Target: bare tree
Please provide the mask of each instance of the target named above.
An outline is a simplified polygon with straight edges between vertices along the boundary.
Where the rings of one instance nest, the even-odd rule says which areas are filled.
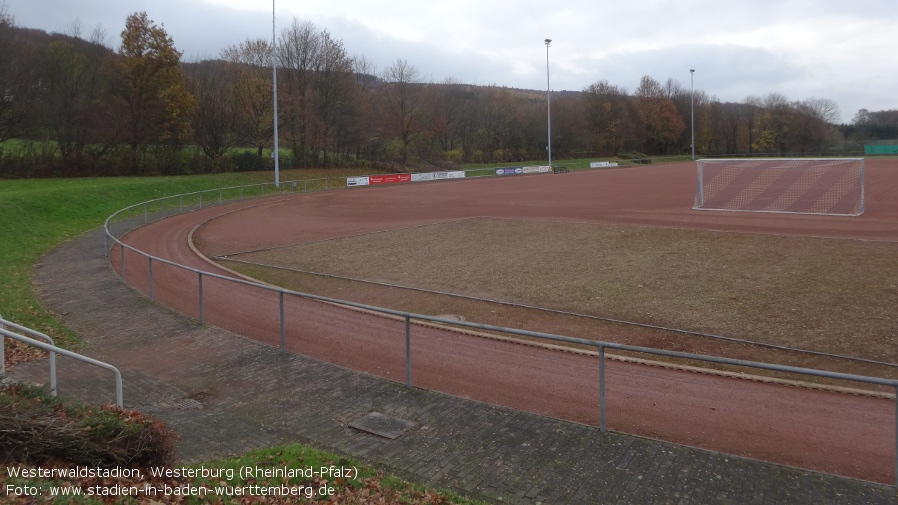
[[[398,154],[402,162],[407,162],[409,158],[409,148],[423,129],[420,93],[421,88],[419,70],[404,59],[399,59],[384,71],[380,106],[384,122],[382,132],[389,138],[395,136],[400,143]]]
[[[722,111],[723,119],[721,126],[724,130],[723,134],[725,139],[725,153],[732,154],[740,153],[739,147],[740,145],[740,134],[744,127],[744,110],[745,106],[741,104],[727,103]]]
[[[341,133],[345,142],[346,154],[359,158],[370,153],[370,140],[376,136],[375,129],[375,108],[373,104],[373,90],[376,86],[378,81],[376,75],[377,71],[374,63],[363,56],[353,56],[352,61],[352,71],[356,82],[353,87],[352,102],[355,109],[355,114],[349,121],[341,126]]]
[[[192,65],[188,81],[188,88],[196,100],[197,104],[192,120],[195,141],[206,156],[211,159],[214,166],[237,142],[237,114],[234,97],[234,72],[232,63],[220,60],[198,62]]]
[[[426,103],[428,111],[430,130],[430,135],[443,153],[454,151],[460,147],[463,130],[459,128],[459,124],[464,120],[466,109],[465,104],[473,99],[473,94],[469,89],[470,87],[452,79],[446,79],[442,83],[428,86]],[[457,156],[459,162],[462,156]]]
[[[294,155],[300,162],[301,166],[307,166],[310,160],[312,113],[313,108],[311,95],[314,81],[314,71],[319,64],[321,39],[319,30],[313,23],[294,19],[293,23],[282,31],[278,43],[278,53],[279,67],[283,68],[282,77],[279,90],[283,89],[284,93],[279,95],[279,101],[284,104],[281,120],[283,133],[291,145]]]
[[[273,85],[270,73],[271,53],[271,44],[263,39],[248,39],[238,45],[229,47],[222,52],[222,57],[230,63],[233,70],[231,102],[235,115],[236,130],[238,141],[256,147],[258,156],[262,157],[263,149],[270,144],[274,134],[273,111]]]
[[[635,93],[636,105],[643,124],[647,150],[654,153],[664,153],[669,145],[677,140],[686,128],[683,118],[678,112],[673,102],[667,96],[664,89],[659,82],[648,76],[643,76]]]
[[[835,124],[839,121],[841,114],[838,106],[836,102],[827,98],[822,98],[815,97],[804,100],[803,103],[814,116],[821,121],[828,124]]]
[[[796,142],[795,147],[801,152],[823,152],[834,132],[834,124],[838,119],[840,115],[837,104],[833,100],[818,98],[812,98],[793,104],[792,128],[795,132],[794,137]]]
[[[592,137],[590,149],[605,154],[615,154],[624,150],[634,142],[634,126],[630,112],[629,99],[625,90],[610,84],[606,79],[590,85],[582,93],[583,106],[586,117],[586,127]]]
[[[342,42],[334,38],[325,30],[320,33],[319,43],[320,52],[314,72],[314,109],[317,128],[314,143],[313,159],[317,161],[317,153],[321,153],[324,166],[329,165],[331,152],[335,147],[335,133],[348,121],[347,117],[353,110],[352,104],[354,79],[352,73],[352,60],[348,57]]]
[[[749,154],[761,149],[762,145],[760,140],[761,134],[760,118],[763,112],[763,102],[761,98],[754,96],[750,96],[745,99],[744,104],[741,110],[744,121],[744,129],[746,136],[746,143]]]
[[[6,4],[1,4],[0,9],[0,143],[21,133],[21,129],[29,117],[29,104],[34,104],[32,97],[36,87],[32,85],[38,81],[33,74],[33,67],[28,65],[28,61],[34,61],[35,57],[33,50],[29,47],[17,36],[14,17],[9,13]]]
[[[43,49],[40,67],[40,105],[42,122],[54,132],[58,147],[69,174],[92,175],[97,160],[114,149],[122,140],[121,128],[106,95],[110,85],[109,64],[110,50],[104,46],[105,32],[99,27],[95,28],[87,41],[80,38],[80,24],[73,23],[70,35],[60,35]]]

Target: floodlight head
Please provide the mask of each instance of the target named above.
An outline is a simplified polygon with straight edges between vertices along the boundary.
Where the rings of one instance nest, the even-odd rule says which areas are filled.
[[[695,72],[695,69],[690,69],[690,72],[693,73]]]
[[[549,45],[552,41],[552,39],[547,39],[549,38],[545,39],[546,46],[547,45]]]

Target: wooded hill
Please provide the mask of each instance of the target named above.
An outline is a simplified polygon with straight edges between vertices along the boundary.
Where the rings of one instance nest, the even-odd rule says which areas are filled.
[[[216,60],[185,62],[168,33],[142,12],[129,15],[118,48],[106,47],[102,33],[64,35],[16,26],[11,14],[0,12],[0,169],[4,177],[190,173],[269,168],[274,133],[271,40],[246,40],[224,49]],[[453,81],[425,82],[412,62],[400,60],[378,73],[364,56],[350,57],[341,41],[309,22],[295,20],[278,36],[278,125],[282,167],[369,165],[437,166],[454,163],[492,163],[546,158],[546,92],[494,86],[475,86]],[[672,78],[662,82],[646,74],[633,92],[603,80],[579,91],[552,92],[552,150],[554,159],[612,156],[635,152],[658,156],[691,153],[693,98],[696,152],[703,156],[728,154],[807,155],[861,152],[864,140],[898,138],[898,111],[858,112],[851,124],[834,125],[839,112],[833,100],[818,97],[794,102],[777,93],[746,98],[743,103],[722,103],[700,89],[693,93]]]

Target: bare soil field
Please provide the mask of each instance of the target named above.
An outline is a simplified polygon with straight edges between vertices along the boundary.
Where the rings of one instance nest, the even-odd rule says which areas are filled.
[[[228,257],[270,268],[246,273],[300,291],[313,285],[288,281],[279,271],[289,269],[566,311],[882,361],[898,362],[898,349],[892,343],[898,328],[898,261],[897,243],[575,223],[478,218],[276,248]],[[480,317],[448,305],[437,310],[479,321]],[[435,307],[417,305],[432,314]],[[412,311],[417,307],[394,307]],[[369,289],[365,283],[355,289]]]
[[[429,209],[422,215],[418,201],[409,205],[406,217],[417,218],[397,227],[385,219],[383,228],[328,231],[309,240],[289,234],[289,226],[272,242],[218,244],[208,252],[230,268],[259,279],[299,291],[433,315],[451,315],[478,322],[653,347],[887,377],[898,377],[898,368],[746,344],[674,331],[663,331],[474,300],[487,299],[773,345],[898,364],[898,314],[893,309],[898,301],[898,226],[894,193],[898,170],[885,160],[869,163],[867,215],[847,217],[693,211],[686,183],[691,165],[574,174],[595,184],[592,196],[581,187],[563,188],[563,176],[546,178],[542,194],[527,194],[531,181],[497,181],[492,206],[479,197],[459,201],[460,190],[448,185],[440,189],[452,199],[443,212],[450,219],[429,219],[440,202],[432,187],[424,189]],[[654,171],[654,177],[639,191],[627,185]],[[598,184],[620,178],[621,192],[614,195],[613,183]],[[684,192],[671,196],[671,187]],[[534,215],[531,206],[545,209]]]

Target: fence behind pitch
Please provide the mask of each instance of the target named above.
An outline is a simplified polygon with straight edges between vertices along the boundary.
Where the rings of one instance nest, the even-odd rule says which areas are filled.
[[[840,215],[861,215],[864,210],[864,160],[859,158],[816,159],[706,159],[698,160],[698,178],[694,209]]]

